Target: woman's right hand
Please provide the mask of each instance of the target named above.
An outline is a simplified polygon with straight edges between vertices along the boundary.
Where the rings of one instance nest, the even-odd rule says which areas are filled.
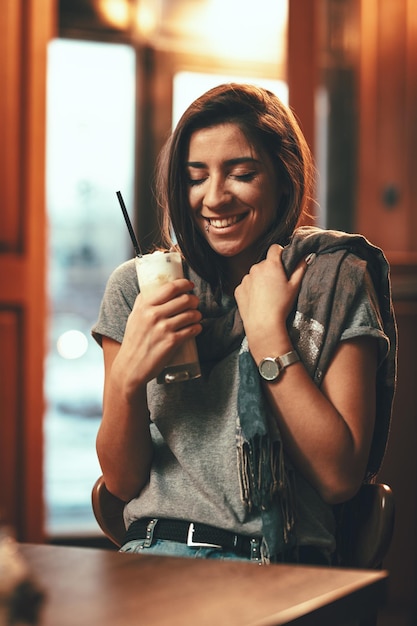
[[[184,341],[199,334],[202,328],[200,323],[202,315],[197,309],[199,302],[198,297],[190,293],[194,286],[192,282],[185,278],[181,278],[157,287],[151,291],[147,291],[138,295],[131,313],[128,318],[123,341],[113,366],[120,370],[124,378],[128,393],[134,393],[137,388],[143,386],[153,378],[157,376],[175,352]]]

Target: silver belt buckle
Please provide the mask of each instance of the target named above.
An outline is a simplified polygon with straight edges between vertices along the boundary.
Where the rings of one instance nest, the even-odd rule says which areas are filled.
[[[222,548],[222,546],[220,545],[208,543],[199,542],[195,542],[193,541],[193,537],[195,530],[194,523],[190,523],[189,525],[187,537],[187,546],[192,547],[201,547]]]

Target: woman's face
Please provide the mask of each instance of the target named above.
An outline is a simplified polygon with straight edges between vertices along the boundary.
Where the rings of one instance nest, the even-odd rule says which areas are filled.
[[[276,217],[282,191],[271,159],[264,153],[257,152],[250,144],[239,127],[232,123],[226,123],[196,131],[191,135],[186,166],[188,179],[188,197],[193,216],[198,228],[213,250],[230,261],[240,260],[246,272],[257,256],[258,244]]]

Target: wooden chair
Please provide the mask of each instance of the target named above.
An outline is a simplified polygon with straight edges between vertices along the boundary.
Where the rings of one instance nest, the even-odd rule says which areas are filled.
[[[359,491],[354,498],[336,508],[337,524],[337,543],[338,565],[355,568],[376,569],[381,567],[391,541],[394,522],[394,500],[391,488],[384,484],[371,483],[362,485]],[[92,491],[92,503],[93,511],[99,526],[105,535],[118,547],[122,545],[125,534],[125,528],[123,520],[123,513],[124,503],[108,491],[102,476],[96,481]]]
[[[92,490],[92,506],[95,517],[98,524],[105,536],[117,547],[121,547],[126,531],[123,518],[123,511],[125,504],[124,502],[109,492],[106,487],[103,476],[100,476],[95,483]]]
[[[337,531],[337,551],[340,565],[354,568],[377,569],[382,567],[383,560],[390,546],[394,526],[395,508],[393,492],[388,485],[377,483],[362,484],[358,493],[349,501],[336,507]]]
[[[391,488],[387,484],[370,483],[363,485],[353,499],[336,507],[337,531],[337,553],[340,566],[370,569],[380,569],[387,553],[391,542],[394,526],[395,509],[394,498]],[[378,614],[375,612],[359,622],[358,626],[377,626]]]

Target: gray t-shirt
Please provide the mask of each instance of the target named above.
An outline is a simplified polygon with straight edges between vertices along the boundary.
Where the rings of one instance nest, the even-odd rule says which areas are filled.
[[[209,524],[246,535],[262,535],[262,520],[257,512],[249,513],[241,498],[236,445],[237,396],[239,386],[238,349],[213,364],[202,363],[202,378],[186,382],[160,385],[154,380],[148,384],[148,402],[151,422],[150,426],[154,448],[154,455],[149,482],[137,498],[128,503],[125,508],[125,522],[127,527],[136,519],[144,517],[174,518]],[[93,329],[93,335],[100,344],[103,335],[122,343],[126,323],[139,290],[136,275],[134,260],[130,260],[115,270],[108,281],[98,320]],[[295,474],[296,536],[298,545],[313,545],[331,552],[335,548],[333,508],[324,503],[316,491],[300,474]],[[388,342],[383,332],[372,284],[366,273],[365,279],[348,323],[342,335],[342,340],[364,335],[375,336],[378,340],[381,359],[386,355]],[[224,296],[221,305],[225,313],[236,304],[231,297]]]

